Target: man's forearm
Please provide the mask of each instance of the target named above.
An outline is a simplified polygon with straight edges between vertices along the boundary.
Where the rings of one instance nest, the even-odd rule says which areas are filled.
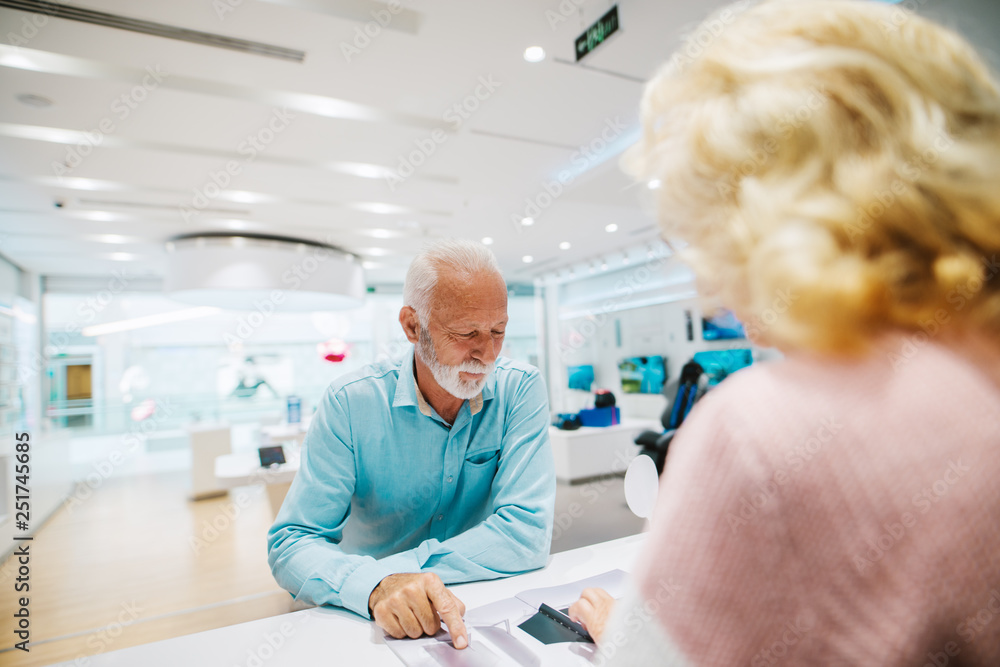
[[[409,554],[418,571],[433,572],[448,584],[507,577],[542,567],[546,564],[550,548],[551,527],[544,517],[544,509],[535,515],[521,508],[511,507],[502,509],[471,529],[444,541],[427,540],[415,548],[397,555]]]
[[[369,617],[368,602],[369,595],[382,579],[391,574],[420,571],[415,559],[408,551],[377,560],[372,557],[344,553],[338,546],[319,536],[298,534],[292,529],[284,528],[275,534],[269,553],[269,563],[276,581],[298,600],[318,605],[332,605],[344,607],[365,617]]]

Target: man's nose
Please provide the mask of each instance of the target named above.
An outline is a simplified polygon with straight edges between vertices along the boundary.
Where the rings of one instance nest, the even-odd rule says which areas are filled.
[[[499,353],[499,349],[502,343],[496,340],[491,336],[487,336],[480,338],[480,342],[473,354],[474,358],[484,364],[490,364],[494,362]]]

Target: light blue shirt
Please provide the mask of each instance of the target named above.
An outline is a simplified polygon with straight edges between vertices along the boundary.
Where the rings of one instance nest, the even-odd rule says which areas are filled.
[[[398,572],[435,572],[446,584],[508,576],[544,566],[550,549],[555,491],[554,467],[548,437],[549,414],[545,386],[537,368],[499,357],[479,397],[465,401],[451,427],[426,402],[415,385],[412,352],[400,363],[377,363],[335,380],[327,390],[305,438],[301,467],[268,534],[269,562],[277,582],[297,599],[312,603],[342,606],[368,618],[368,596],[384,577]]]

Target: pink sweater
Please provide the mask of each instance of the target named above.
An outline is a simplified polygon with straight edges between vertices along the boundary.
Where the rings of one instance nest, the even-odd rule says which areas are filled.
[[[800,355],[754,367],[730,377],[697,405],[671,447],[650,538],[637,572],[644,598],[669,589],[672,595],[655,612],[668,636],[694,665],[740,665],[1000,665],[1000,352],[990,349],[976,361],[920,336],[887,336],[867,358],[853,363]]]

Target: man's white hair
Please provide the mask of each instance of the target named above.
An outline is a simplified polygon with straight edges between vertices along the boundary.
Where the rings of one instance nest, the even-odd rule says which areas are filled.
[[[403,293],[404,305],[412,307],[416,312],[422,326],[426,324],[438,279],[442,273],[453,272],[466,277],[481,273],[494,273],[502,278],[502,273],[494,254],[485,246],[478,242],[459,239],[445,239],[424,247],[410,265],[406,274]]]

